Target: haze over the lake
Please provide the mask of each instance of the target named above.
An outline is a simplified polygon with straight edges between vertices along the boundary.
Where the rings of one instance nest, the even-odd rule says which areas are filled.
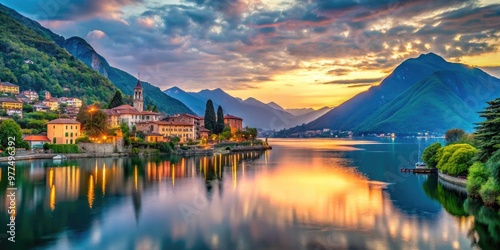
[[[500,73],[499,53],[500,0],[465,1],[461,0],[404,0],[400,1],[382,0],[344,0],[340,1],[322,0],[170,0],[164,1],[142,0],[103,0],[77,1],[5,0],[1,2],[66,37],[79,36],[84,38],[115,67],[121,68],[134,75],[141,71],[141,79],[165,89],[174,86],[190,91],[219,87],[238,97],[245,98],[252,96],[265,102],[276,101],[286,108],[335,106],[376,84],[405,59],[433,51],[448,60],[476,66],[498,77]]]

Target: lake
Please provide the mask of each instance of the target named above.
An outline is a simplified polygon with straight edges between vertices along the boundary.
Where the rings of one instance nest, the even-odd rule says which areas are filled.
[[[0,249],[265,249],[500,249],[500,217],[498,213],[461,194],[444,188],[435,175],[418,175],[401,173],[400,168],[413,166],[423,149],[438,139],[395,138],[363,139],[270,139],[271,151],[189,158],[162,156],[119,158],[84,159],[56,162],[49,160],[37,160],[17,163],[16,173],[17,191],[16,243],[7,242],[6,236],[8,217],[7,164],[1,162],[0,175],[0,224],[5,226],[0,232]]]

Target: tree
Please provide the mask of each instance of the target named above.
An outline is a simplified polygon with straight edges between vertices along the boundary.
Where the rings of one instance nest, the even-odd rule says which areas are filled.
[[[211,134],[215,133],[217,126],[215,112],[212,100],[210,99],[209,99],[206,104],[205,116],[204,117],[205,128],[209,130]]]
[[[29,149],[29,145],[27,142],[23,141],[22,136],[21,127],[14,120],[8,119],[10,120],[5,120],[1,122],[0,127],[0,144],[4,149],[11,146],[15,148],[24,148]],[[14,145],[9,145],[9,141],[15,142],[14,143]]]
[[[438,150],[442,147],[441,144],[442,143],[436,142],[428,147],[424,150],[422,155],[422,159],[429,169],[430,168],[436,168],[437,165],[439,161],[438,152]]]
[[[217,128],[215,133],[220,134],[218,133],[222,133],[225,127],[224,120],[224,115],[222,107],[220,105],[218,106],[217,115],[216,128]]]
[[[495,99],[495,100],[488,102],[488,106],[484,110],[480,112],[480,116],[486,119],[485,121],[478,123],[476,130],[476,135],[475,137],[478,142],[478,150],[479,148],[478,158],[480,161],[485,162],[498,150],[500,149],[500,98]]]
[[[487,181],[490,174],[487,169],[482,162],[475,162],[469,169],[468,171],[469,173],[467,177],[467,185],[466,183],[467,194],[472,197],[479,198],[480,196],[479,192],[482,185]]]
[[[456,128],[455,128],[447,131],[446,130],[445,139],[448,144],[456,143],[457,142],[466,134],[464,130]]]
[[[84,128],[86,133],[89,137],[100,137],[107,134],[108,129],[107,116],[102,110],[98,109],[98,110],[91,112],[91,114],[87,116],[87,118],[83,124],[84,124]]]
[[[86,120],[87,115],[88,117],[88,106],[83,102],[81,107],[80,108],[78,114],[77,112],[77,116],[76,120],[80,122],[83,125]]]
[[[108,109],[109,107],[110,109],[124,104],[123,97],[121,91],[117,90],[116,91],[114,95],[110,101],[108,105]]]
[[[155,105],[154,106],[152,110],[154,112],[158,113],[159,111],[158,107]]]

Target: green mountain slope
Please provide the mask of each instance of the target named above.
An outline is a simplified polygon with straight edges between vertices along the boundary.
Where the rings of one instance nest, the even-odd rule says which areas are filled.
[[[116,88],[109,80],[103,77],[72,56],[65,50],[61,48],[53,41],[35,32],[13,18],[1,8],[0,11],[0,80],[7,81],[20,85],[21,90],[30,89],[38,91],[47,90],[57,96],[77,96],[83,99],[87,102],[99,102],[108,100],[114,92]],[[27,60],[33,61],[26,64]]]
[[[286,137],[295,133],[326,128],[334,130],[352,130],[360,133],[371,132],[387,132],[411,133],[426,130],[433,132],[441,132],[452,127],[460,127],[469,131],[473,129],[473,123],[478,121],[479,117],[476,112],[481,110],[487,101],[500,96],[500,80],[491,76],[480,70],[461,64],[448,62],[436,54],[430,53],[421,55],[417,58],[408,59],[402,63],[386,78],[379,85],[359,94],[338,106],[319,118],[305,125],[279,132],[277,137]]]
[[[383,106],[371,115],[362,123],[353,130],[360,132],[382,132],[411,133],[422,131],[444,132],[451,128],[461,128],[469,131],[473,131],[474,124],[480,120],[477,112],[485,108],[486,102],[500,96],[500,80],[489,76],[481,70],[473,69],[460,71],[444,70],[435,72],[412,86],[398,97]]]
[[[50,30],[42,26],[37,22],[25,17],[13,10],[1,4],[0,5],[0,10],[7,14],[12,18],[23,24],[34,32],[40,36],[53,41],[62,48],[66,49],[69,53],[89,67],[108,79],[126,95],[132,95],[135,86],[137,82],[136,78],[124,71],[110,66],[106,59],[97,53],[90,44],[80,37],[72,37],[68,39],[54,33]],[[142,82],[145,94],[145,105],[152,104],[157,106],[160,112],[169,114],[182,113],[188,113],[195,114],[188,107],[181,102],[165,94],[158,88],[146,82]]]
[[[126,95],[133,95],[133,89],[137,82],[137,78],[122,70],[110,66],[106,59],[97,53],[90,44],[80,37],[71,37],[65,41],[64,48],[78,59],[82,61],[87,65],[107,78]],[[145,82],[141,82],[144,89],[145,101],[146,105],[151,104],[156,105],[160,112],[169,114],[184,113],[194,114],[195,113],[180,101],[169,96],[164,93],[157,87]]]

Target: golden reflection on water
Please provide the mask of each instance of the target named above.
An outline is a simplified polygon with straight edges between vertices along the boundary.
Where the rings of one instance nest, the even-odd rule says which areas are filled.
[[[262,173],[257,175],[254,181],[248,182],[241,182],[240,192],[245,193],[251,192],[260,199],[266,201],[274,210],[275,219],[287,224],[297,220],[303,223],[314,224],[329,224],[348,228],[373,229],[375,225],[374,217],[383,214],[383,202],[382,185],[371,183],[360,175],[341,168],[329,168],[298,166],[293,165]]]

